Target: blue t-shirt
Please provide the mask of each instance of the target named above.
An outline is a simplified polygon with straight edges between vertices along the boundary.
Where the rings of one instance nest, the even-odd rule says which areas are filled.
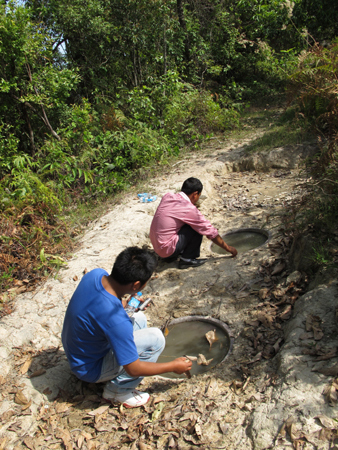
[[[104,269],[94,269],[83,277],[71,299],[67,309],[64,321],[62,335],[62,343],[73,373],[82,380],[93,383],[99,379],[103,360],[108,351],[112,351],[119,365],[123,366],[135,361],[139,358],[133,336],[133,329],[132,322],[123,308],[121,300],[107,292],[102,285],[102,277],[109,274]]]

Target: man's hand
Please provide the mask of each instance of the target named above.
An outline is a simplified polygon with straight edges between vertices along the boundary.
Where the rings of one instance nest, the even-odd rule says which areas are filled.
[[[159,375],[164,373],[173,372],[179,374],[181,374],[190,370],[192,366],[192,362],[185,357],[181,357],[166,363],[149,362],[137,360],[132,363],[123,366],[126,371],[129,375],[133,377],[146,376]]]
[[[190,360],[185,357],[181,357],[176,359],[172,362],[176,365],[173,371],[173,372],[177,374],[181,374],[186,372],[190,370],[192,366],[192,361]]]
[[[226,246],[228,247],[227,250],[229,252],[233,255],[231,256],[234,257],[236,256],[238,252],[237,252],[236,248],[230,246]]]
[[[221,235],[217,235],[212,241],[213,242],[217,245],[222,248],[226,251],[232,254],[232,257],[234,257],[237,255],[237,251],[235,248],[228,245],[224,241],[220,236]]]

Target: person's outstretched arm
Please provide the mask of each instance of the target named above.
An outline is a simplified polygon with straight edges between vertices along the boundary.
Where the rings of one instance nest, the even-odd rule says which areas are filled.
[[[185,357],[181,357],[172,361],[164,363],[150,362],[140,361],[139,359],[127,365],[123,366],[126,371],[129,375],[133,377],[146,376],[158,375],[169,372],[173,372],[179,374],[181,374],[190,370],[192,366],[192,362]]]
[[[211,241],[228,252],[232,254],[232,257],[235,257],[237,254],[237,249],[226,244],[220,236],[221,235],[218,235]]]

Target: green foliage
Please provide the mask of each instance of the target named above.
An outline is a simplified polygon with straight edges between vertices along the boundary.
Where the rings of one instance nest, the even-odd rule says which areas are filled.
[[[330,255],[327,249],[327,248],[322,245],[318,245],[317,247],[313,247],[314,256],[313,257],[313,261],[320,266],[324,266],[332,262],[332,255]]]
[[[184,146],[194,147],[214,133],[225,132],[239,124],[239,114],[248,100],[264,99],[283,91],[289,72],[293,71],[294,97],[298,97],[300,113],[314,121],[321,132],[334,136],[337,122],[335,85],[337,48],[314,52],[305,56],[298,71],[294,71],[297,53],[306,42],[300,30],[310,24],[322,25],[320,35],[331,35],[336,28],[333,18],[326,17],[320,4],[320,18],[314,17],[315,2],[311,0],[230,0],[176,1],[122,0],[69,0],[27,0],[23,5],[11,1],[0,4],[0,210],[6,212],[11,205],[17,208],[42,208],[41,214],[52,220],[61,208],[75,198],[91,199],[110,195],[130,185],[151,167],[164,163]],[[278,145],[286,135],[293,141],[300,138],[298,121],[294,125],[279,123],[256,144],[260,147]],[[334,138],[322,153],[322,159],[336,175],[334,162],[335,146]],[[300,14],[299,6],[304,6],[304,14]],[[50,264],[48,258],[40,264]],[[332,7],[334,18],[337,7]],[[36,239],[34,234],[26,239]]]
[[[13,2],[0,5],[0,52],[2,60],[0,67],[0,99],[2,120],[11,128],[11,133],[16,137],[19,150],[31,154],[35,152],[37,145],[45,139],[45,133],[48,132],[57,137],[54,131],[58,121],[58,117],[68,106],[64,103],[78,82],[77,71],[63,67],[59,68],[55,63],[53,54],[52,41],[45,31],[43,25],[32,21],[30,10]]]
[[[323,40],[331,41],[333,39],[338,36],[338,3],[330,0],[296,0],[293,13],[293,18],[295,26],[299,29],[305,31],[306,39],[310,42],[316,41],[323,42]]]
[[[12,170],[19,165],[22,158],[26,158],[29,162],[29,156],[23,153],[22,155],[18,155],[18,141],[19,141],[11,131],[11,126],[2,122],[0,125],[0,156],[1,154],[0,163],[0,179],[7,174],[11,173]]]
[[[334,42],[329,48],[324,48],[317,45],[310,51],[300,55],[298,68],[292,75],[290,81],[289,94],[298,106],[298,113],[317,131],[320,151],[316,158],[311,159],[308,169],[315,181],[312,187],[312,193],[308,200],[308,221],[313,224],[316,229],[334,231],[338,218],[338,117],[337,79],[338,63],[338,42]]]
[[[165,111],[165,120],[164,127],[167,133],[179,138],[178,144],[188,143],[192,139],[200,139],[204,136],[216,132],[222,132],[234,124],[238,123],[238,111],[231,107],[227,108],[221,108],[220,101],[224,100],[218,96],[206,91],[199,91],[194,89],[190,86],[181,84],[180,89],[168,104]]]
[[[61,204],[55,193],[46,186],[34,172],[37,165],[30,156],[23,152],[19,152],[17,148],[18,144],[18,140],[10,131],[10,127],[3,124],[0,127],[0,174],[1,178],[0,187],[0,209],[5,208],[9,203],[26,202],[29,204],[35,204],[38,202],[43,202],[54,210],[59,210]]]
[[[334,42],[329,48],[323,48],[317,45],[310,51],[300,56],[298,68],[292,75],[288,94],[294,98],[296,97],[301,113],[305,115],[308,120],[315,122],[319,129],[328,134],[336,133],[338,129],[338,119],[337,115],[338,111],[337,83],[338,61],[338,42]]]

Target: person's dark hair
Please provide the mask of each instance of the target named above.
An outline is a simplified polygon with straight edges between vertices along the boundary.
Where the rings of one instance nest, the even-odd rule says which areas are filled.
[[[192,177],[191,177],[184,181],[184,182],[182,186],[181,191],[185,193],[187,195],[189,195],[197,191],[199,195],[202,192],[203,188],[203,186],[200,180],[196,178]]]
[[[157,265],[157,255],[152,251],[144,248],[134,247],[128,247],[117,256],[111,274],[112,278],[120,284],[122,285],[126,285],[133,282],[140,281],[142,285],[144,284],[149,280]]]

